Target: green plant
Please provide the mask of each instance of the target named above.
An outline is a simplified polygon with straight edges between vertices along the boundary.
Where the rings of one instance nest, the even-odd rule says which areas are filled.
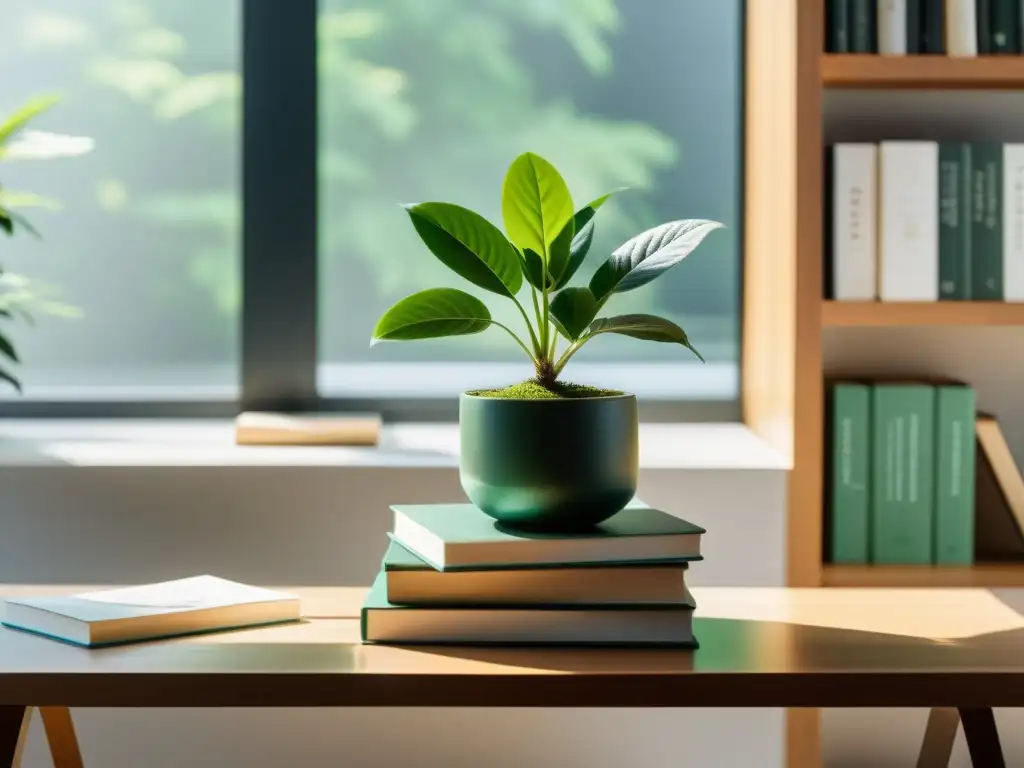
[[[681,327],[663,318],[646,314],[596,317],[612,295],[633,290],[652,281],[690,254],[721,223],[705,220],[679,220],[660,225],[635,236],[616,249],[592,277],[588,286],[566,287],[590,251],[597,211],[615,192],[603,195],[576,211],[567,184],[554,166],[534,153],[525,153],[514,160],[505,175],[501,204],[506,234],[479,214],[455,204],[429,201],[405,207],[420,238],[441,262],[474,285],[511,300],[523,318],[529,338],[524,340],[506,325],[493,319],[486,305],[472,294],[453,288],[430,288],[402,299],[384,314],[373,332],[371,344],[387,340],[414,340],[479,333],[494,325],[506,331],[530,358],[540,385],[552,386],[575,353],[593,338],[609,332],[645,340],[682,344],[704,362]],[[525,282],[529,287],[533,308],[533,322],[517,296]],[[559,356],[558,335],[569,343]]]

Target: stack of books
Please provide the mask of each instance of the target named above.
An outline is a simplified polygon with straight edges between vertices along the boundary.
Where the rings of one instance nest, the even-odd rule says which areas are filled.
[[[704,529],[662,511],[635,503],[586,533],[534,533],[508,529],[470,504],[393,506],[394,524],[384,562],[362,610],[362,639],[369,643],[414,644],[669,646],[697,647],[691,624],[695,603],[684,581],[689,562],[701,559],[700,546]]]

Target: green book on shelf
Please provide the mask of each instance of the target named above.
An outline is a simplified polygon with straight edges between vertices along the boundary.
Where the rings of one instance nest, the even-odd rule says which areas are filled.
[[[394,517],[393,538],[403,546],[439,570],[504,568],[645,561],[691,560],[700,558],[700,541],[705,529],[665,512],[635,503],[588,531],[580,533],[535,533],[508,529],[469,503],[393,506]]]
[[[693,629],[694,602],[691,597],[685,604],[666,606],[534,606],[529,608],[477,606],[440,607],[436,606],[401,606],[390,603],[386,595],[385,575],[381,572],[375,581],[361,610],[361,633],[363,642],[408,645],[567,645],[696,647]]]
[[[967,386],[944,385],[937,387],[935,534],[935,562],[941,565],[970,565],[974,559],[974,529],[976,441],[975,436],[976,401],[974,390]]]
[[[1003,229],[1002,225],[1003,167],[1003,148],[999,143],[978,143],[971,146],[972,183],[971,224],[972,229],[971,278],[972,299],[986,301],[1001,301],[1003,297]]]
[[[934,452],[935,388],[928,384],[875,384],[872,393],[872,462],[871,561],[880,564],[931,564],[933,551]]]
[[[831,390],[830,417],[831,451],[829,540],[831,544],[831,562],[839,564],[863,564],[868,562],[869,526],[870,389],[866,384],[838,383]]]
[[[993,53],[993,10],[994,0],[975,0],[975,7],[977,54],[982,55],[988,55]]]
[[[1020,0],[989,0],[991,8],[991,15],[990,19],[991,53],[1004,55],[1019,53],[1019,31],[1021,5]]]
[[[826,12],[827,36],[826,34],[827,50],[832,53],[850,53],[850,21],[849,0],[828,0]]]
[[[941,142],[939,148],[939,300],[968,300],[970,296],[970,266],[972,235],[971,214],[971,146],[965,143]]]
[[[850,53],[877,53],[877,0],[849,0],[850,24]]]
[[[945,0],[922,0],[922,40],[921,51],[926,54],[941,55],[945,54]]]
[[[923,53],[923,0],[906,0],[906,50],[908,55],[915,55]]]

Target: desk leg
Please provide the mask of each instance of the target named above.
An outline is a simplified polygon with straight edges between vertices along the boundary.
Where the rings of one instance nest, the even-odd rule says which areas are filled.
[[[937,708],[931,708],[924,738],[917,762],[917,768],[948,768],[956,736],[960,723],[960,717],[957,708]]]
[[[54,768],[83,768],[83,762],[70,712],[67,707],[39,707],[53,763]]]
[[[1001,747],[992,709],[988,708],[959,708],[959,715],[964,727],[965,734],[972,763],[977,768],[1005,768],[1005,762]]]
[[[0,768],[19,768],[21,761],[21,757],[31,718],[31,708],[20,706],[0,706]]]

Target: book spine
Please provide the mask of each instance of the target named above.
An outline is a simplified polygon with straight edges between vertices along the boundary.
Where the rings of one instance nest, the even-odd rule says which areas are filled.
[[[976,37],[977,51],[979,55],[988,55],[993,53],[993,30],[992,25],[993,15],[992,0],[976,0],[975,13],[977,29]]]
[[[979,30],[976,11],[975,0],[946,0],[946,47],[947,55],[958,57],[971,57],[978,55],[978,40]]]
[[[969,265],[970,229],[969,205],[970,199],[969,145],[943,142],[939,147],[939,300],[964,300],[970,297],[967,270]]]
[[[874,0],[849,0],[850,16],[850,52],[855,53],[877,53],[877,41],[876,37],[877,27],[876,17],[877,6]]]
[[[1003,286],[1004,301],[1024,302],[1024,144],[1004,144],[1003,151]]]
[[[826,11],[827,31],[826,39],[828,52],[835,53],[850,53],[850,17],[849,0],[829,0]]]
[[[942,386],[937,389],[937,414],[936,433],[937,437],[935,519],[935,563],[942,565],[970,565],[974,559],[975,458],[976,454],[974,427],[976,406],[974,390],[965,386]]]
[[[907,0],[879,0],[877,13],[878,19],[878,25],[877,36],[879,53],[889,55],[907,55]]]
[[[1001,55],[1015,54],[1019,52],[1019,0],[989,0],[991,7],[991,53]]]
[[[906,10],[906,39],[905,44],[907,53],[913,55],[921,54],[923,50],[924,23],[922,13],[923,0],[905,0]]]
[[[874,300],[876,296],[877,227],[876,210],[877,147],[873,144],[839,143],[832,148],[832,296],[837,300]]]
[[[946,51],[945,42],[945,28],[946,24],[944,4],[945,0],[922,0],[922,52],[927,54],[944,55]]]
[[[831,429],[832,453],[830,489],[831,493],[830,547],[832,563],[863,564],[868,562],[869,542],[869,462],[870,388],[864,384],[836,384],[832,391],[832,414]]]
[[[872,562],[882,564],[929,564],[932,559],[932,528],[935,397],[933,387],[923,386],[875,385],[872,402],[872,487],[871,536]]]
[[[971,258],[972,274],[972,299],[998,302],[1003,296],[1002,233],[1002,147],[997,144],[974,144],[972,148],[972,254]]]
[[[879,298],[884,301],[938,301],[939,266],[938,261],[938,144],[934,142],[893,141],[881,143],[879,153]]]

